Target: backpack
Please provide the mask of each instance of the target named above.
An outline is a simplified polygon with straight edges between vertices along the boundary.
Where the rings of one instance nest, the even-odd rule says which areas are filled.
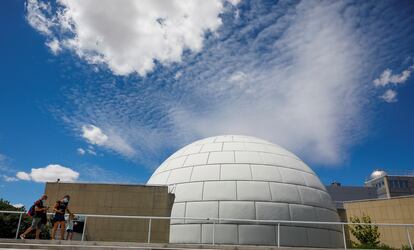
[[[39,200],[35,202],[30,208],[27,213],[30,217],[33,217],[36,213],[35,207]]]
[[[27,213],[30,217],[33,217],[35,214],[35,204],[33,204],[30,208]]]

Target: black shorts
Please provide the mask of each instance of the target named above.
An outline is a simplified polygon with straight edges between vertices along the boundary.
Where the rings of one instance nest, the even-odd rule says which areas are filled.
[[[56,222],[60,222],[65,221],[65,217],[64,214],[60,214],[56,213],[53,218],[53,221]]]

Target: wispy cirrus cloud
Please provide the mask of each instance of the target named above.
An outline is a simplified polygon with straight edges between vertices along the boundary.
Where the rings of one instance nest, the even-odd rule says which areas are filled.
[[[15,177],[6,175],[2,175],[3,180],[7,182],[14,182],[19,180]]]
[[[5,164],[5,162],[7,158],[5,155],[1,154],[0,155],[0,170],[2,170],[6,169]]]
[[[79,181],[86,182],[111,183],[140,183],[134,177],[130,176],[106,169],[102,167],[95,165],[89,165],[85,164],[81,166],[81,170],[82,177]]]
[[[310,161],[327,165],[337,164],[344,160],[348,148],[365,134],[365,127],[370,117],[368,102],[373,93],[372,74],[381,66],[376,62],[391,58],[385,46],[399,41],[398,35],[409,34],[410,27],[392,35],[379,33],[377,27],[402,22],[393,15],[382,23],[376,17],[387,14],[384,7],[373,2],[351,3],[322,1],[282,2],[275,3],[242,1],[235,10],[213,12],[212,16],[219,17],[222,23],[214,28],[214,34],[204,33],[199,37],[203,44],[202,48],[180,53],[180,60],[161,65],[148,68],[146,77],[132,76],[126,77],[114,76],[105,71],[89,75],[86,83],[75,84],[67,88],[68,105],[59,109],[59,114],[82,139],[80,128],[86,124],[92,124],[108,137],[108,142],[97,145],[119,153],[129,158],[141,160],[150,159],[162,160],[167,151],[201,137],[226,133],[248,134],[264,138],[291,149]],[[114,52],[109,68],[115,76],[132,72],[125,65],[131,62],[116,50],[104,50]],[[84,27],[93,31],[92,41],[100,30],[86,21],[79,19],[73,32]],[[85,15],[97,14],[103,24],[109,16],[101,13],[89,12],[85,9]],[[142,46],[126,44],[135,50],[147,48]],[[131,151],[127,152],[117,145],[128,145]],[[140,39],[152,42],[151,37],[144,35]],[[118,34],[119,39],[128,39],[127,34]],[[201,7],[194,10],[196,14],[205,10]],[[140,65],[131,67],[140,72]],[[121,143],[109,144],[110,139]],[[140,59],[133,52],[131,58]],[[146,11],[151,12],[152,7],[148,5]],[[114,17],[122,23],[123,17]],[[97,64],[109,62],[96,60]]]
[[[96,156],[97,154],[94,147],[91,145],[90,145],[86,148],[81,148],[81,147],[76,150],[79,155],[83,155],[82,156],[87,154],[90,155]]]
[[[10,164],[12,160],[11,158],[5,155],[0,153],[0,175],[4,181],[9,182],[15,181],[13,176],[10,175],[13,175],[15,171],[10,165]]]

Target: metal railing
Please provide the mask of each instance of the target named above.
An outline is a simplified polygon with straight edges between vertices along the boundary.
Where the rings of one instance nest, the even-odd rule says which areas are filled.
[[[151,243],[151,236],[152,220],[176,220],[199,221],[208,222],[212,224],[212,245],[216,245],[215,238],[215,229],[216,225],[225,222],[234,222],[254,224],[269,224],[277,226],[277,247],[280,248],[280,237],[281,225],[285,226],[288,225],[327,225],[340,226],[344,245],[344,249],[347,249],[347,242],[345,226],[365,225],[383,227],[402,227],[406,229],[406,236],[411,250],[414,250],[409,229],[414,228],[414,224],[388,223],[363,223],[341,222],[306,221],[273,220],[257,220],[243,219],[221,218],[210,218],[188,217],[174,217],[152,216],[135,216],[113,215],[82,214],[76,214],[80,217],[84,217],[84,222],[81,240],[84,242],[87,228],[87,218],[101,218],[124,219],[143,219],[148,220],[148,226],[147,243]],[[0,211],[0,214],[20,214],[15,237],[16,240],[18,237],[23,215],[27,212],[19,211]],[[49,215],[54,213],[48,213]]]

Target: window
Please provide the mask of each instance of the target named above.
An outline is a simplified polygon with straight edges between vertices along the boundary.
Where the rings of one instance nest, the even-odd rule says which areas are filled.
[[[400,184],[399,182],[401,188],[408,188],[408,180],[400,180]]]
[[[391,188],[400,188],[400,184],[399,180],[390,180],[390,183],[389,181]]]

